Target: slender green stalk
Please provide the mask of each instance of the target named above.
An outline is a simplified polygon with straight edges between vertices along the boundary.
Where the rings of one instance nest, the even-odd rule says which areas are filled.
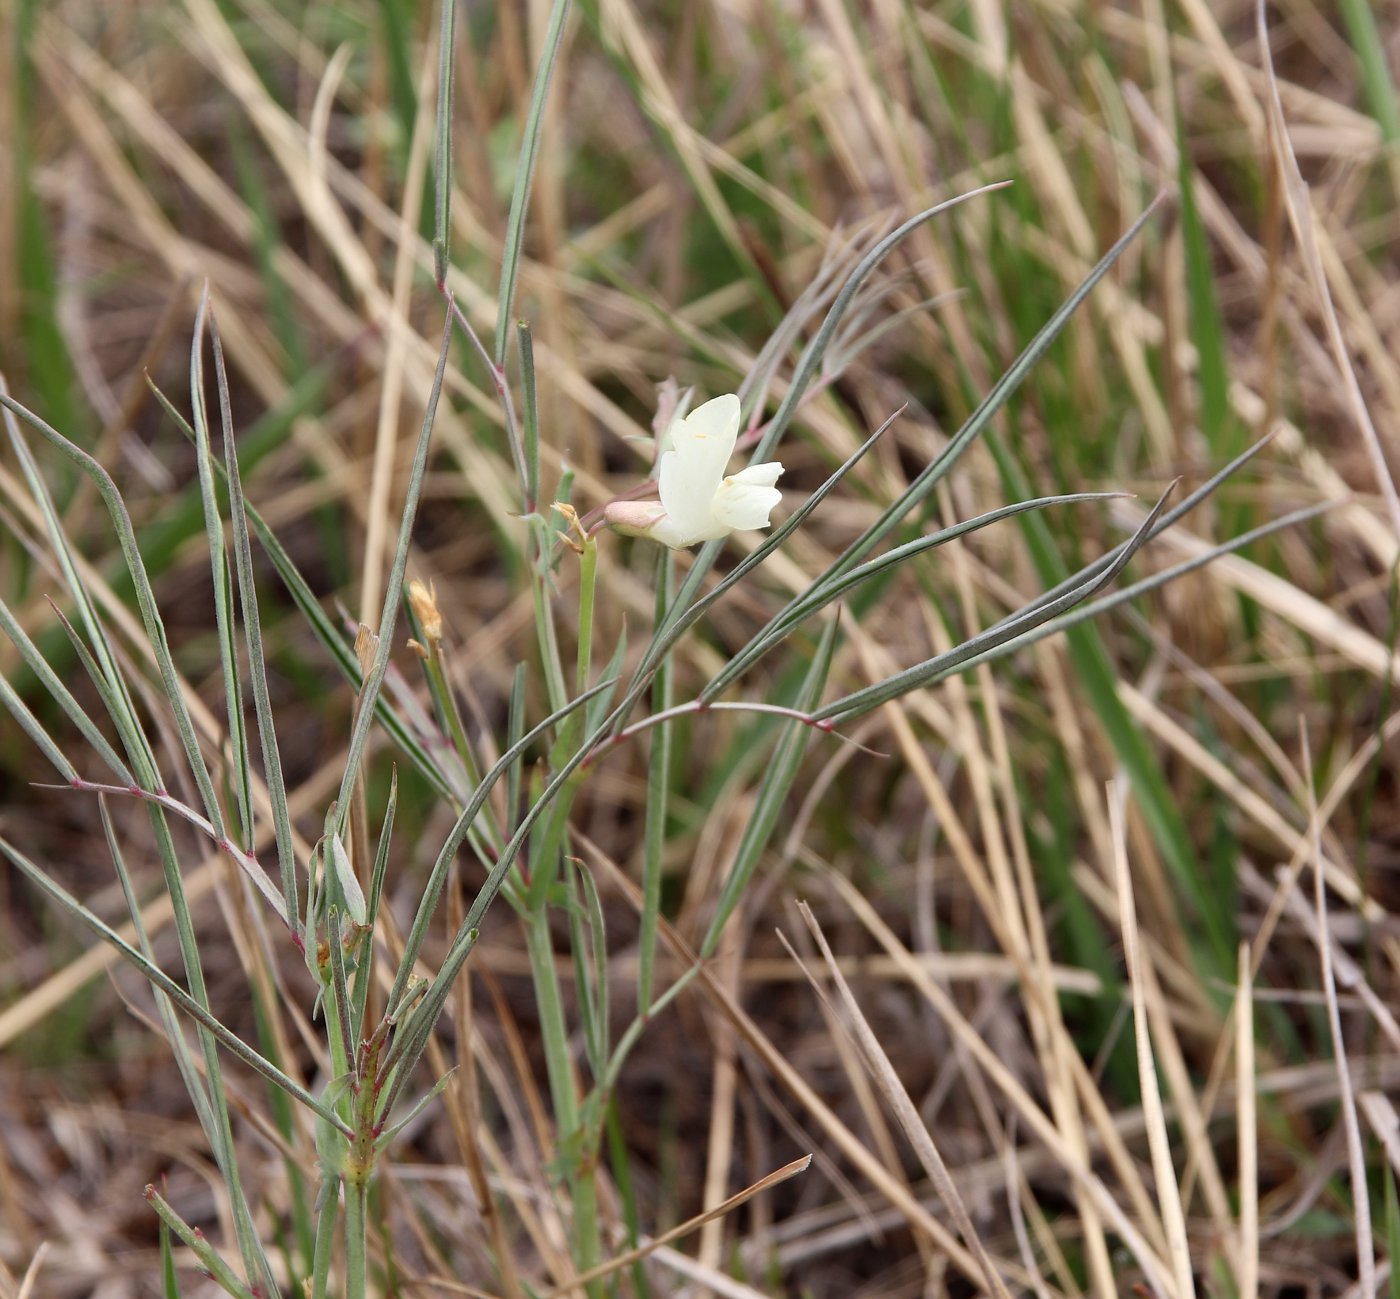
[[[368,1183],[347,1178],[345,1185],[345,1254],[346,1270],[345,1291],[346,1299],[364,1299],[367,1289],[367,1242],[368,1216],[367,1211]]]
[[[500,284],[494,358],[496,368],[504,370],[511,316],[518,277],[526,214],[540,145],[541,126],[553,74],[559,55],[571,0],[555,0],[534,82],[517,164],[516,176],[507,223]]]
[[[219,641],[229,745],[234,766],[234,783],[242,847],[251,849],[253,838],[251,778],[231,596],[231,580],[224,542],[223,520],[217,503],[205,395],[203,351],[209,315],[209,291],[206,283],[200,298],[190,355],[190,376],[192,417],[196,438],[198,476],[211,568],[216,628]]]
[[[363,755],[392,650],[409,549],[426,467],[431,435],[442,390],[452,335],[453,316],[449,300],[435,374],[421,424],[401,518],[398,541],[385,591],[385,598],[377,631],[378,643],[372,666],[364,678],[336,805],[338,809],[335,830],[343,835]]]
[[[266,657],[253,569],[251,545],[232,422],[228,382],[220,336],[211,315],[210,328],[219,401],[239,594],[265,779],[270,802],[284,906],[289,919],[298,915],[297,867],[291,822],[267,676]],[[247,763],[246,739],[241,759]],[[237,689],[236,673],[231,688]],[[311,936],[302,935],[303,943]]]
[[[575,1082],[568,1025],[564,1014],[547,908],[541,906],[530,913],[526,922],[526,938],[558,1141],[568,1183],[573,1213],[573,1232],[578,1268],[586,1272],[603,1259],[595,1179],[597,1134],[584,1130]]]
[[[455,76],[455,34],[456,0],[441,0],[439,34],[439,58],[435,128],[435,187],[433,256],[435,280],[440,289],[445,286],[450,262],[452,171],[452,137]]]
[[[525,513],[530,515],[539,509],[540,459],[539,424],[536,375],[531,331],[523,320],[516,325],[521,357],[521,382],[523,397],[523,446],[525,466]]]
[[[651,1004],[662,887],[671,771],[672,727],[662,725],[653,736],[648,764],[646,818],[643,871],[643,897],[639,933],[638,1016],[648,1015]],[[674,558],[670,549],[662,547],[658,556],[655,604],[655,616],[659,623],[670,605],[674,581]],[[671,656],[664,656],[659,663],[652,688],[652,714],[663,713],[672,707],[674,695],[674,673]]]
[[[239,1279],[229,1266],[207,1241],[201,1231],[184,1222],[154,1186],[148,1185],[145,1189],[145,1196],[165,1226],[185,1243],[195,1254],[201,1266],[215,1282],[229,1294],[241,1299],[256,1299],[254,1292]]]

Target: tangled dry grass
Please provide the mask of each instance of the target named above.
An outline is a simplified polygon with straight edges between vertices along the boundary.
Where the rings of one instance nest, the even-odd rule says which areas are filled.
[[[1108,245],[1163,188],[1172,198],[939,495],[929,522],[969,517],[1025,493],[1194,486],[1261,435],[1273,438],[1244,474],[1142,553],[1136,572],[1168,567],[1304,505],[1333,508],[1073,632],[869,714],[850,733],[863,749],[814,738],[778,834],[705,976],[652,1025],[619,1082],[598,1186],[622,1293],[887,1297],[991,1292],[988,1267],[1016,1294],[1366,1296],[1384,1284],[1400,1239],[1392,1189],[1399,1164],[1394,570],[1400,517],[1391,471],[1400,419],[1396,119],[1356,11],[1297,1],[1267,12],[1268,58],[1250,4],[1021,6],[594,0],[577,7],[546,120],[516,311],[534,328],[545,472],[591,511],[637,481],[661,379],[727,392],[836,246],[981,182],[1016,182],[921,229],[886,271],[863,324],[882,326],[807,405],[783,456],[798,500],[899,406],[909,407],[861,473],[683,648],[678,691],[694,690],[904,488]],[[328,605],[373,622],[442,316],[427,243],[435,18],[411,4],[11,6],[0,22],[24,69],[5,96],[10,182],[0,185],[0,356],[10,387],[113,469],[130,501],[208,747],[220,749],[218,657],[189,447],[152,400],[142,374],[187,405],[186,342],[201,283],[209,280],[231,369],[246,489]],[[156,1292],[158,1227],[139,1191],[152,1181],[213,1239],[230,1239],[227,1203],[139,980],[7,874],[0,918],[0,1289],[107,1299]],[[378,1182],[376,1256],[385,1294],[583,1294],[570,1250],[530,974],[518,925],[494,915],[430,1059],[459,1072]],[[496,392],[465,349],[453,356],[411,563],[445,611],[454,682],[476,731],[498,735],[535,632]],[[831,679],[852,690],[962,639],[1116,542],[1146,511],[1126,501],[982,533],[907,571],[845,621]],[[491,334],[516,145],[549,6],[462,6],[451,287],[478,330]],[[718,713],[679,730],[664,902],[663,983],[685,970],[751,816],[768,732]],[[316,1034],[265,953],[232,867],[190,837],[187,885],[209,945],[211,998],[237,1028],[274,1039],[305,1080],[324,1073]],[[310,840],[339,779],[353,698],[269,575],[268,658],[294,817]],[[633,1009],[647,754],[637,743],[598,762],[573,811],[572,842],[603,898],[612,998]],[[116,925],[124,915],[93,803],[44,789],[26,737],[3,731],[3,830]],[[233,1073],[234,1103],[275,1240],[318,1174],[309,1132],[284,1126],[254,1077]],[[0,589],[30,636],[58,645],[40,515],[14,459],[0,458]],[[56,468],[66,524],[138,673],[146,671],[105,514]],[[595,632],[603,654],[653,614],[651,557],[621,539],[606,541]],[[401,924],[453,813],[405,780],[389,903]],[[137,805],[115,809],[158,955],[175,956]],[[446,919],[449,934],[477,880],[465,862]],[[745,682],[752,699],[785,686],[778,664]],[[577,977],[561,913],[559,979]],[[4,644],[0,664],[22,692],[33,688]]]

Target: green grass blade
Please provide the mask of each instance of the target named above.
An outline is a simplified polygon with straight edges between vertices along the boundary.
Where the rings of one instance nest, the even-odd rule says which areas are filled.
[[[521,744],[525,731],[527,671],[524,663],[518,663],[513,675],[507,726],[507,751],[524,752]],[[506,833],[513,833],[520,805],[522,778],[522,763],[514,760],[507,771],[506,818]]]
[[[405,497],[397,545],[385,591],[384,603],[377,632],[379,638],[374,662],[364,680],[337,801],[337,830],[343,832],[349,814],[352,794],[392,650],[398,611],[401,603],[408,552],[420,497],[437,406],[441,395],[452,335],[453,314],[450,308],[446,314],[442,340],[432,386],[425,409]]]
[[[229,390],[221,341],[215,320],[209,320],[219,401],[225,465],[239,594],[265,781],[271,806],[283,901],[288,919],[294,930],[299,912],[296,862],[291,821],[268,683],[260,613],[253,570],[251,545],[232,420]]]
[[[753,812],[748,821],[733,863],[714,907],[714,914],[699,953],[702,960],[713,955],[726,925],[747,890],[760,859],[774,831],[806,750],[810,729],[793,721],[781,723],[778,744],[760,783]],[[793,705],[799,711],[810,712],[823,691],[832,660],[839,623],[833,620],[825,629]]]
[[[1012,640],[1022,633],[1078,604],[1113,579],[1147,539],[1153,526],[1165,508],[1166,499],[1163,495],[1128,547],[1121,548],[1113,565],[1088,581],[1069,588],[1055,599],[1029,607],[954,648],[813,711],[813,720],[840,722],[849,721],[913,690],[923,688],[989,650]]]
[[[1128,775],[1140,809],[1172,875],[1201,918],[1203,928],[1189,931],[1204,934],[1205,946],[1201,951],[1205,973],[1219,981],[1229,981],[1235,958],[1233,881],[1207,880],[1179,810],[1151,747],[1119,698],[1113,661],[1095,626],[1082,623],[1069,629],[1067,643],[1071,662],[1104,731]],[[1021,524],[1035,565],[1043,582],[1065,584],[1064,564],[1040,514],[1022,516]],[[990,443],[1009,493],[1020,493],[1025,486],[1020,472],[994,439]]]
[[[504,243],[503,260],[498,298],[498,312],[494,353],[495,365],[499,371],[504,369],[529,198],[539,151],[541,123],[570,8],[570,0],[555,0],[536,73],[518,160]]]
[[[159,1247],[161,1263],[161,1279],[163,1299],[181,1299],[180,1291],[171,1242],[171,1232],[167,1223],[162,1219],[159,1226]]]
[[[134,783],[129,769],[108,742],[106,738],[25,632],[5,602],[0,599],[0,627],[15,645],[24,661],[39,681],[79,730],[87,742],[124,784]],[[68,780],[73,778],[70,767],[65,773]]]
[[[540,468],[539,422],[536,375],[531,331],[523,320],[517,324],[518,343],[520,348],[522,393],[522,431],[525,468],[525,514],[537,511],[539,503]]]
[[[1209,240],[1195,197],[1195,170],[1184,135],[1184,128],[1178,113],[1178,197],[1189,303],[1189,329],[1196,352],[1200,428],[1215,456],[1234,456],[1247,429],[1235,416],[1230,401],[1225,326],[1218,299]]]
[[[0,849],[19,870],[64,910],[104,941],[230,1052],[321,1117],[331,1121],[348,1136],[350,1132],[337,1117],[301,1086],[251,1048],[214,1016],[202,1002],[196,1000],[142,953],[124,940],[120,935],[52,879],[7,840],[0,838]]]
[[[1379,125],[1386,145],[1393,150],[1400,146],[1400,104],[1386,55],[1386,43],[1376,22],[1375,9],[1370,0],[1341,0],[1340,6],[1354,52],[1359,62],[1365,94],[1372,113]]]
[[[224,831],[222,814],[209,772],[205,764],[164,628],[126,507],[110,475],[94,458],[7,394],[0,393],[0,404],[27,423],[92,479],[112,518],[124,558],[133,578],[140,613],[172,712],[185,755],[205,809],[205,814],[221,835]]]
[[[699,699],[708,701],[789,635],[802,622],[850,590],[927,551],[1021,513],[1054,505],[1119,498],[1122,493],[1077,493],[1058,496],[1037,498],[994,510],[897,547],[851,570],[812,584],[806,592],[795,598],[741,649],[701,692]]]
[[[450,260],[452,171],[452,138],[455,77],[455,42],[456,0],[440,0],[439,59],[435,131],[435,187],[433,251],[435,280],[439,288],[445,287]],[[412,75],[408,73],[407,86],[412,94]],[[387,8],[392,7],[395,0],[381,0]],[[407,134],[412,118],[407,118],[403,125]]]
[[[233,760],[241,847],[250,851],[253,844],[253,826],[251,777],[231,600],[231,583],[224,541],[223,519],[217,502],[205,392],[203,353],[210,307],[207,283],[199,301],[190,353],[191,420],[195,432],[199,488],[204,511],[205,530],[210,559],[217,635],[219,644],[229,742]]]
[[[655,958],[659,924],[671,774],[672,746],[672,727],[663,724],[655,729],[650,741],[643,862],[643,897],[638,938],[639,966],[637,1001],[639,1017],[645,1015],[651,1004],[655,973]],[[662,546],[658,559],[655,604],[655,619],[661,620],[670,606],[674,584],[674,555]],[[653,713],[665,712],[674,704],[674,670],[672,658],[668,654],[659,662],[652,686],[651,704]]]

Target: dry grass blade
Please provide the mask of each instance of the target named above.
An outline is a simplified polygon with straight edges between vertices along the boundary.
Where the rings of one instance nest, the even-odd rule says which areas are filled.
[[[38,1277],[50,1248],[49,1242],[42,1242],[36,1250],[19,1287],[13,1299],[31,1299],[38,1281]]]
[[[1321,849],[1315,792],[1309,780],[1308,790],[1315,907],[1317,924],[1315,938],[1318,950],[1330,1033],[1338,1079],[1342,1121],[1344,1128],[1354,1208],[1354,1218],[1358,1271],[1358,1288],[1361,1295],[1370,1296],[1376,1294],[1376,1265],[1365,1152],[1357,1112],[1357,1099],[1342,1029],[1332,945],[1332,933],[1328,922],[1325,877],[1320,865]],[[1305,723],[1300,730],[1303,772],[1311,773],[1313,769],[1308,730]]]
[[[974,1225],[944,1161],[916,1109],[843,976],[823,932],[808,904],[801,902],[798,909],[819,948],[838,993],[844,1020],[860,1047],[865,1064],[938,1193],[963,1240],[976,1259],[984,1283],[992,1294],[1010,1299],[1006,1285]],[[808,971],[808,976],[815,991],[825,1000],[822,984]],[[784,938],[791,956],[805,969],[805,964]]]
[[[1157,1190],[1157,1201],[1170,1251],[1177,1299],[1195,1299],[1195,1286],[1180,1190],[1171,1156],[1171,1147],[1154,1060],[1146,998],[1147,981],[1143,966],[1143,951],[1139,939],[1136,907],[1128,864],[1124,812],[1125,788],[1109,787],[1109,815],[1113,837],[1115,870],[1126,967],[1131,991],[1143,1107]]]
[[[724,1217],[754,1197],[807,1170],[812,1163],[812,1155],[807,1155],[776,1170],[709,1210],[585,1273],[580,1274],[569,1283],[544,1292],[540,1299],[557,1299],[561,1296],[576,1293],[592,1282],[615,1273],[715,1221]]]
[[[1272,3],[1262,51],[1255,3],[704,4],[331,0],[116,0],[98,20],[71,3],[0,5],[0,45],[16,56],[0,97],[0,350],[16,395],[111,472],[127,505],[221,810],[259,860],[273,837],[265,758],[237,759],[253,659],[264,656],[299,863],[341,783],[360,670],[333,609],[377,623],[419,406],[438,357],[433,325],[449,290],[481,346],[451,348],[408,566],[437,589],[444,641],[434,675],[397,636],[342,842],[361,886],[395,759],[403,797],[365,899],[376,925],[330,958],[329,1036],[312,1008],[317,981],[201,823],[169,822],[217,1018],[308,1092],[340,1103],[350,1043],[389,1009],[384,1133],[454,1064],[452,1090],[412,1117],[353,1233],[311,1207],[341,1166],[304,1107],[270,1108],[263,1078],[228,1060],[231,1137],[211,1139],[190,1107],[221,1071],[149,1048],[151,993],[52,909],[51,893],[0,874],[0,1294],[106,1299],[215,1289],[186,1244],[162,1253],[138,1188],[150,1180],[230,1264],[238,1234],[270,1241],[268,1293],[756,1299],[758,1293],[920,1299],[1006,1293],[1049,1299],[1190,1299],[1190,1285],[1244,1299],[1377,1299],[1400,1241],[1388,1174],[1400,1165],[1400,938],[1397,934],[1396,494],[1389,429],[1400,424],[1400,155],[1374,94],[1400,0]],[[147,799],[72,797],[33,784],[47,753],[79,789],[130,783],[100,714],[40,505],[12,461],[0,462],[0,703],[25,724],[0,733],[0,815],[7,836],[133,947],[144,921],[159,965],[176,949]],[[784,502],[769,530],[658,564],[645,542],[595,530],[589,579],[542,519],[554,498],[601,519],[610,500],[642,501],[676,392],[740,395],[743,453],[780,431]],[[947,532],[1048,495],[1152,494],[1174,475],[1195,486],[1133,581],[968,669],[866,712],[851,737],[883,757],[818,741],[793,750],[791,790],[754,808],[819,631],[832,634],[825,701],[883,680],[1048,597],[1084,556],[1112,553],[1143,510],[1085,503],[1003,528]],[[208,627],[213,528],[200,528],[185,335],[205,279],[219,305],[239,466],[261,550],[250,551],[265,639],[230,672]],[[164,714],[151,650],[93,488],[58,472],[52,500],[140,716]],[[625,737],[555,785],[575,677],[643,681],[661,627],[666,680],[609,729]],[[1159,192],[1177,191],[1071,317],[1056,314],[1102,247]],[[994,177],[1013,186],[914,229],[877,272],[868,258],[915,213]],[[874,533],[885,565],[849,586],[822,578]],[[849,986],[831,975],[791,904],[804,888]],[[1295,721],[1328,736],[1312,812]],[[246,1171],[247,1228],[209,1154],[224,1145]],[[494,868],[544,788],[560,799],[498,875]],[[1102,792],[1116,758],[1140,793],[1113,823]],[[593,887],[549,887],[555,852],[586,860]],[[161,719],[151,758],[169,776],[186,765]],[[175,778],[156,792],[217,822]],[[697,617],[665,631],[676,585]],[[860,458],[861,438],[893,409],[901,416]],[[579,712],[590,733],[621,696]],[[436,148],[434,220],[422,198]]]
[[[1260,1260],[1257,1111],[1253,1001],[1253,980],[1249,944],[1243,943],[1239,951],[1235,1041],[1239,1207],[1239,1259],[1236,1271],[1239,1299],[1258,1299]]]
[[[1266,14],[1266,0],[1257,0],[1256,11],[1258,41],[1266,80],[1270,139],[1283,180],[1283,191],[1288,214],[1304,260],[1313,292],[1324,322],[1336,370],[1344,386],[1350,410],[1373,468],[1377,486],[1387,507],[1396,542],[1400,544],[1400,499],[1381,442],[1359,383],[1333,299],[1322,254],[1308,187],[1303,179],[1290,138],[1272,57]]]

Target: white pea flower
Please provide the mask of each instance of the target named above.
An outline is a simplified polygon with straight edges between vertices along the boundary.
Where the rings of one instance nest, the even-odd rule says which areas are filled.
[[[732,475],[724,475],[739,433],[741,407],[738,397],[728,393],[703,404],[683,419],[674,420],[659,444],[657,474],[660,502],[614,502],[605,509],[607,521],[622,532],[646,536],[676,550],[727,536],[731,531],[768,528],[770,512],[781,501],[781,493],[774,485],[784,468],[779,461],[750,466]]]

